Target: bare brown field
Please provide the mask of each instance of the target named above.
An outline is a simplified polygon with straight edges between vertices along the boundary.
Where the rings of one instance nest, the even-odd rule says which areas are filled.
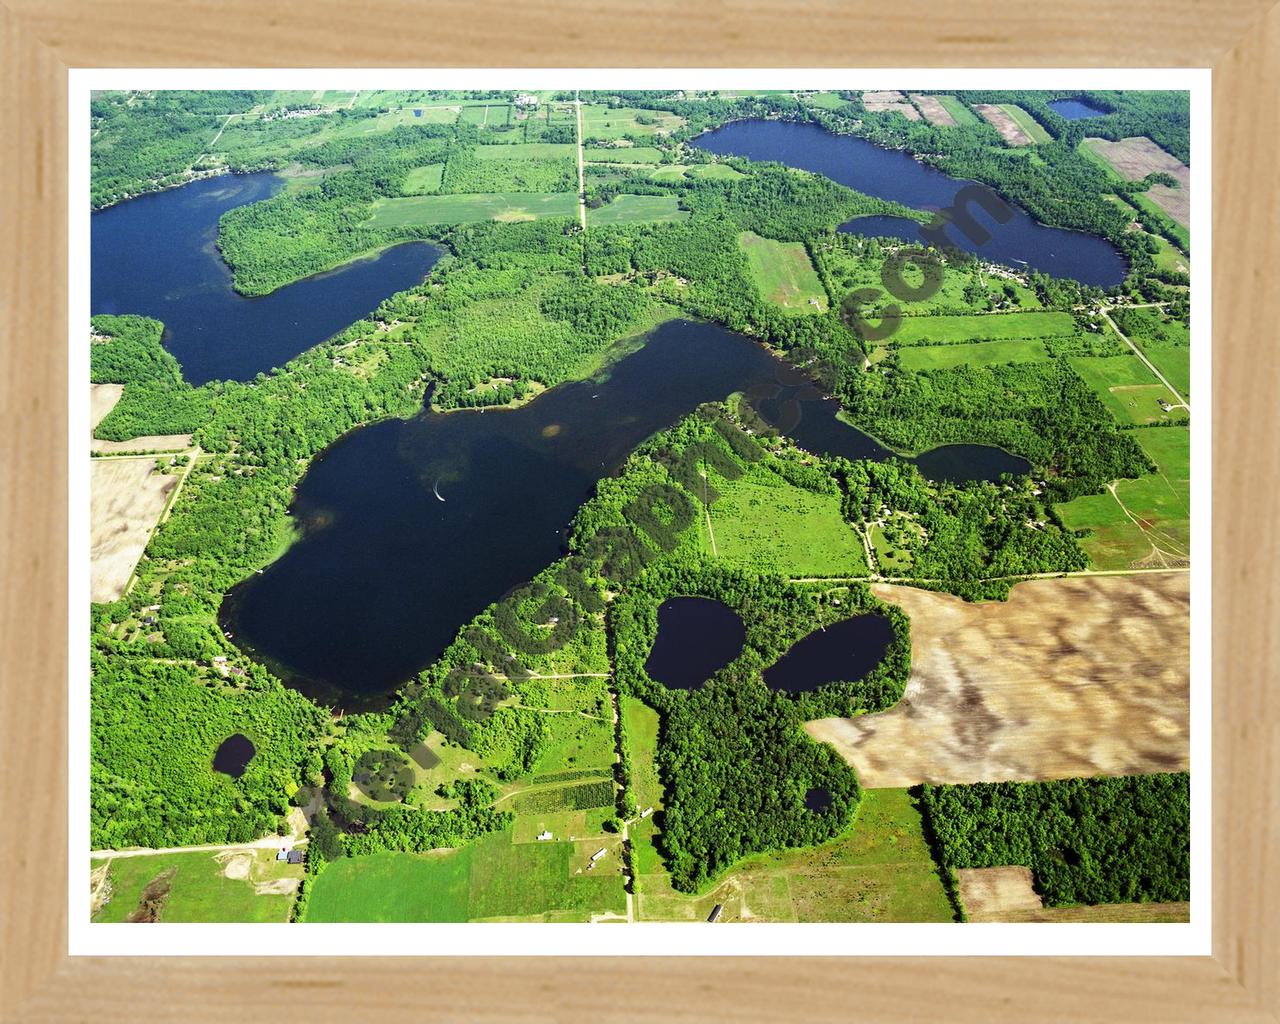
[[[1033,140],[1017,124],[1010,115],[999,106],[994,104],[972,104],[972,109],[994,126],[1004,139],[1011,145],[1019,146],[1032,144]]]
[[[1027,920],[1033,915],[1044,911],[1041,897],[1034,891],[1032,871],[1024,866],[1003,866],[977,869],[959,869],[955,870],[961,902],[970,922]]]
[[[110,441],[92,438],[90,442],[91,451],[107,453],[150,451],[181,451],[192,447],[192,434],[176,434],[172,435],[150,435],[133,438],[125,441]],[[91,384],[90,403],[91,433],[119,401],[123,393],[123,384]]]
[[[193,439],[191,434],[176,434],[174,435],[146,435],[123,441],[110,441],[98,439],[91,439],[91,451],[113,454],[136,452],[174,452],[190,450],[193,446]]]
[[[1189,764],[1189,573],[1125,575],[1032,580],[1015,585],[1006,603],[969,604],[953,596],[879,583],[872,588],[878,596],[903,608],[911,617],[912,671],[902,702],[887,712],[850,718],[826,718],[804,726],[817,741],[830,743],[857,771],[864,788],[907,787],[918,784],[1051,779],[1185,770]]]
[[[95,602],[111,601],[120,597],[147,542],[151,530],[164,510],[169,494],[181,479],[176,475],[166,475],[155,472],[155,461],[150,458],[100,458],[91,460],[91,600]]]
[[[1122,177],[1130,181],[1140,180],[1153,172],[1160,171],[1169,174],[1178,181],[1179,187],[1175,189],[1164,185],[1153,185],[1147,195],[1183,227],[1189,227],[1190,215],[1190,170],[1185,164],[1164,150],[1147,136],[1125,138],[1116,143],[1098,138],[1084,139],[1085,145],[1102,158]]]
[[[877,112],[899,112],[910,120],[920,120],[920,113],[907,100],[901,92],[894,90],[863,92],[862,97],[863,103],[868,111]]]
[[[123,393],[123,384],[90,384],[90,423],[91,431],[95,429],[98,425],[118,402]]]
[[[956,121],[938,99],[934,96],[918,94],[910,94],[910,99],[919,109],[928,122],[936,126],[943,126],[947,127],[956,126]]]
[[[1190,919],[1189,902],[1108,904],[1045,908],[1034,889],[1031,870],[1021,865],[975,869],[958,869],[956,873],[960,898],[968,920],[975,923],[1012,923],[1033,922],[1056,923],[1135,923],[1184,922]]]

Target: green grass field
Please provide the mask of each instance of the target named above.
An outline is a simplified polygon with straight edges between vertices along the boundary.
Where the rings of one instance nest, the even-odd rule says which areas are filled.
[[[688,169],[686,165],[674,164],[664,164],[653,168],[649,175],[650,179],[661,182],[677,182],[685,179]]]
[[[650,807],[660,810],[663,805],[663,792],[656,765],[656,755],[659,726],[659,717],[657,712],[632,696],[621,695],[621,712],[630,750],[632,770],[632,784],[638,812]]]
[[[572,144],[550,143],[511,143],[499,145],[486,145],[476,146],[473,151],[478,159],[576,159],[576,146]]]
[[[855,531],[841,518],[839,497],[834,494],[819,494],[798,488],[760,464],[752,465],[739,480],[715,482],[720,498],[710,505],[711,527],[714,533],[714,557],[736,566],[799,576],[861,575],[869,572],[864,548]],[[712,547],[704,516],[700,530],[703,549],[710,553]]]
[[[1181,321],[1165,318],[1159,311],[1152,309],[1133,309],[1125,312],[1124,328],[1128,337],[1135,343],[1184,398],[1189,397],[1191,389],[1190,343],[1188,326]]]
[[[482,193],[407,197],[375,201],[373,215],[364,226],[377,228],[461,223],[488,220],[511,221],[530,220],[545,217],[571,217],[576,214],[577,197],[571,193]]]
[[[471,105],[463,105],[459,122],[472,124],[481,127],[503,127],[509,123],[513,109],[511,105],[506,103],[483,103]]]
[[[601,225],[646,222],[671,222],[685,220],[690,216],[689,212],[679,208],[677,196],[656,196],[621,194],[608,203],[596,209],[588,209],[587,214],[589,224]]]
[[[274,850],[253,850],[221,855],[224,862],[235,856],[248,873],[246,878],[228,878],[224,872],[227,865],[217,859],[219,855],[210,851],[113,858],[108,869],[112,896],[93,918],[94,922],[124,922],[137,907],[144,890],[151,882],[170,870],[174,870],[168,895],[164,900],[159,915],[160,922],[229,922],[233,923],[284,922],[288,920],[294,899],[293,892],[258,894],[254,884],[285,880],[292,884],[302,877],[302,866],[276,862]],[[94,861],[95,868],[103,862]]]
[[[566,841],[514,842],[511,829],[484,836],[459,850],[423,854],[387,853],[339,860],[328,865],[316,880],[307,905],[307,922],[461,922],[471,920],[587,921],[594,914],[625,914],[625,903],[620,860],[615,849],[589,872],[583,866],[592,851],[606,845],[596,838],[582,844]]]
[[[1190,273],[1190,259],[1163,236],[1157,235],[1148,235],[1148,237],[1153,238],[1159,247],[1159,251],[1152,256],[1157,269],[1182,273]]]
[[[826,293],[803,244],[796,242],[780,242],[764,238],[751,232],[745,232],[739,237],[740,244],[747,256],[752,276],[764,298],[797,315],[826,311],[828,305]]]
[[[918,345],[902,349],[899,354],[901,365],[906,369],[914,371],[932,369],[950,368],[961,365],[983,366],[1048,359],[1049,355],[1042,341],[1034,339],[925,346]]]
[[[633,146],[629,147],[584,147],[584,160],[590,162],[640,164],[660,164],[662,159],[662,152],[656,148],[643,146]]]
[[[1014,311],[1016,312],[952,316],[908,316],[903,318],[891,339],[904,346],[1054,337],[1068,336],[1076,333],[1077,327],[1071,313],[1052,311]]]
[[[879,572],[888,575],[903,575],[911,569],[914,560],[910,551],[891,543],[886,536],[883,528],[877,523],[871,526],[869,536],[875,555]]]
[[[722,921],[843,922],[944,922],[953,920],[954,913],[923,835],[922,817],[906,790],[867,790],[853,826],[843,836],[819,846],[754,855],[744,860],[704,894],[690,895],[675,892],[655,859],[641,853],[642,843],[637,843],[637,915],[640,920],[705,920],[715,903],[723,904]]]
[[[678,115],[663,111],[647,110],[631,108],[613,108],[600,104],[583,104],[582,109],[583,138],[613,140],[629,135],[650,135],[662,132],[670,132],[683,125],[684,119]]]
[[[1068,361],[1072,367],[1095,391],[1104,404],[1120,423],[1139,425],[1169,422],[1176,416],[1185,415],[1185,410],[1162,411],[1158,403],[1161,399],[1175,404],[1177,399],[1151,372],[1136,355],[1129,354],[1120,356],[1070,357]]]
[[[1000,106],[1036,144],[1051,142],[1052,138],[1040,123],[1028,112],[1015,104],[1001,104]]]
[[[420,195],[438,192],[441,182],[444,167],[443,163],[436,163],[414,168],[407,175],[405,185],[405,191],[414,195]]]
[[[821,109],[837,111],[846,109],[850,106],[850,102],[834,93],[828,92],[818,92],[804,99],[807,105]]]
[[[742,173],[727,164],[717,163],[707,163],[692,166],[688,172],[689,177],[697,179],[716,180],[732,180],[745,177]]]
[[[978,123],[979,117],[965,105],[958,97],[951,95],[938,95],[937,98],[941,104],[951,115],[958,125],[962,126]]]
[[[1156,203],[1144,191],[1133,194],[1133,200],[1136,204],[1163,224],[1184,252],[1190,252],[1190,235],[1189,230],[1176,222]]]
[[[1096,569],[1119,569],[1141,566],[1177,565],[1190,557],[1190,435],[1187,427],[1136,429],[1132,435],[1157,465],[1157,473],[1118,482],[1114,494],[1088,495],[1056,507],[1067,529],[1092,529],[1093,533],[1080,541]]]
[[[819,244],[817,251],[820,269],[826,280],[831,294],[841,297],[858,288],[871,288],[884,295],[881,305],[891,303],[899,306],[904,318],[904,327],[915,318],[980,312],[965,297],[966,288],[975,280],[974,274],[944,266],[941,288],[927,298],[919,301],[900,301],[887,295],[881,278],[884,261],[883,257],[866,257],[855,250],[836,249]],[[1003,299],[1006,284],[1013,291],[1018,312],[1038,310],[1042,305],[1033,291],[1019,284],[987,276],[983,282],[988,295]],[[913,289],[923,282],[923,273],[909,265],[901,272],[904,279]],[[966,334],[954,340],[974,340]],[[874,321],[876,317],[868,311],[868,317]]]

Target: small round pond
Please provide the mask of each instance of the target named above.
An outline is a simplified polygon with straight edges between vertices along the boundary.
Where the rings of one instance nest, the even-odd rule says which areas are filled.
[[[820,787],[815,787],[807,790],[804,801],[806,809],[816,814],[825,814],[831,809],[832,803],[831,795],[827,789]]]
[[[731,609],[719,601],[697,597],[677,597],[665,601],[658,610],[658,629],[654,644],[644,668],[651,677],[669,688],[693,690],[738,656],[745,640],[745,627],[740,617]]]
[[[1067,120],[1077,120],[1105,116],[1111,112],[1099,108],[1080,97],[1062,99],[1050,101],[1045,105]]]
[[[239,778],[256,752],[252,742],[243,734],[234,734],[223,741],[214,754],[213,769],[235,778]]]
[[[850,618],[810,634],[798,642],[777,662],[764,672],[764,682],[772,689],[795,693],[813,690],[828,683],[859,680],[881,661],[893,639],[892,627],[887,617],[875,614],[867,614]]]

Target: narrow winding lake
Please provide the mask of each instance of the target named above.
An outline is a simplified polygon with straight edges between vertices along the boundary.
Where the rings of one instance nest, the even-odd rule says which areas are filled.
[[[655,680],[670,688],[695,689],[741,654],[745,637],[745,626],[737,613],[719,601],[698,597],[676,597],[666,601],[658,608],[658,628],[654,643],[645,665],[645,671]]]
[[[893,454],[835,416],[839,404],[828,400],[804,376],[746,337],[711,324],[676,319],[662,326],[599,377],[554,388],[520,409],[422,414],[409,421],[387,420],[350,432],[316,458],[299,486],[292,511],[305,535],[279,560],[234,588],[223,603],[222,622],[239,643],[313,698],[351,708],[374,704],[440,654],[467,620],[561,555],[566,527],[599,478],[616,471],[639,442],[707,402],[743,391],[767,419],[809,450],[875,460]],[[950,445],[942,461],[949,479],[994,479],[1001,472],[1027,472],[1028,462],[992,447]]]
[[[181,364],[185,379],[196,385],[218,379],[250,380],[258,373],[272,370],[371,312],[384,298],[422,281],[441,253],[425,243],[407,243],[327,273],[294,283],[263,297],[247,298],[233,291],[231,274],[216,248],[219,217],[229,209],[267,198],[281,189],[284,180],[270,172],[216,177],[133,199],[91,215],[91,313],[139,313],[160,320],[166,325],[165,344]]]
[[[971,184],[920,162],[904,151],[889,150],[857,137],[835,135],[816,125],[784,121],[753,119],[733,122],[693,139],[691,145],[716,154],[741,156],[760,161],[775,161],[824,175],[859,192],[928,211],[949,207],[960,189]],[[990,240],[978,245],[952,228],[947,233],[954,246],[1020,270],[1028,266],[1056,277],[1074,279],[1086,284],[1108,287],[1122,283],[1127,272],[1125,260],[1108,240],[1082,232],[1045,226],[1014,206],[1011,220],[999,225],[975,204],[970,207],[976,219],[992,234]],[[861,235],[892,237],[921,242],[920,224],[905,218],[876,216],[855,219],[842,226],[840,230]]]
[[[765,418],[808,450],[881,461],[894,453],[835,417],[839,406],[794,369],[748,338],[710,324],[677,319],[626,350],[597,379],[563,384],[519,410],[422,414],[409,421],[385,421],[352,431],[316,458],[298,489],[291,511],[303,535],[282,558],[234,588],[224,602],[220,619],[237,644],[269,664],[290,684],[325,703],[348,707],[373,706],[438,655],[467,620],[561,555],[565,528],[598,479],[615,471],[639,442],[705,403],[742,391]],[[168,323],[167,342],[192,380],[249,378],[286,360],[364,315],[385,296],[421,281],[437,255],[429,246],[409,245],[255,300],[236,295],[214,245],[218,216],[234,205],[263,198],[279,188],[279,178],[263,174],[211,179],[133,200],[93,216],[94,311],[148,314]],[[1028,462],[998,449],[977,445],[950,445],[915,460],[932,479],[959,481],[1027,472]]]

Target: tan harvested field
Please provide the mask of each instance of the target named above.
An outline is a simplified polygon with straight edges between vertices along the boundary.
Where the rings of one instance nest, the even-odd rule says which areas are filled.
[[[976,923],[1008,923],[1035,922],[1058,923],[1133,923],[1184,922],[1189,920],[1189,902],[1112,904],[1046,908],[1033,887],[1032,871],[1022,865],[975,869],[958,869],[956,873],[960,898],[969,921]]]
[[[98,425],[118,402],[123,393],[123,384],[90,384],[90,422],[91,432]]]
[[[147,542],[150,532],[162,513],[169,494],[178,483],[180,476],[158,474],[152,458],[99,458],[91,460],[91,600],[95,602],[111,601],[120,597]]]
[[[1085,145],[1107,162],[1120,176],[1130,181],[1140,180],[1153,172],[1160,171],[1171,175],[1180,185],[1176,189],[1163,185],[1153,185],[1147,195],[1181,225],[1189,228],[1190,216],[1190,170],[1185,164],[1164,150],[1147,136],[1125,138],[1116,143],[1098,138],[1084,139]]]
[[[934,96],[918,94],[910,94],[910,98],[929,122],[936,126],[956,126],[956,121],[939,100]]]
[[[899,112],[910,120],[920,120],[920,115],[916,108],[910,104],[901,92],[894,90],[874,91],[863,92],[862,97],[863,103],[868,111],[877,112]]]
[[[123,441],[110,441],[98,439],[91,439],[91,451],[113,454],[135,452],[174,452],[190,450],[193,446],[192,434],[176,434],[174,435],[146,435]]]
[[[830,743],[857,771],[864,788],[907,787],[921,783],[1033,780],[1185,770],[1189,764],[1189,573],[1174,572],[1032,580],[1015,585],[1007,602],[970,604],[956,597],[892,585],[874,585],[876,595],[903,608],[911,617],[912,670],[903,700],[888,712],[849,718],[827,718],[807,723],[805,729],[818,741]]]
[[[997,129],[1006,142],[1016,146],[1029,145],[1033,143],[1032,138],[1023,131],[1009,114],[998,105],[992,104],[972,104],[973,109]]]
[[[107,453],[150,451],[179,451],[191,448],[193,443],[191,434],[147,435],[123,441],[110,441],[91,438],[91,451]],[[119,401],[123,393],[123,384],[91,384],[90,405],[91,432],[98,425]]]
[[[961,902],[970,922],[1025,920],[1044,909],[1041,898],[1034,890],[1032,871],[1024,866],[1003,866],[977,869],[959,869],[955,870]]]

